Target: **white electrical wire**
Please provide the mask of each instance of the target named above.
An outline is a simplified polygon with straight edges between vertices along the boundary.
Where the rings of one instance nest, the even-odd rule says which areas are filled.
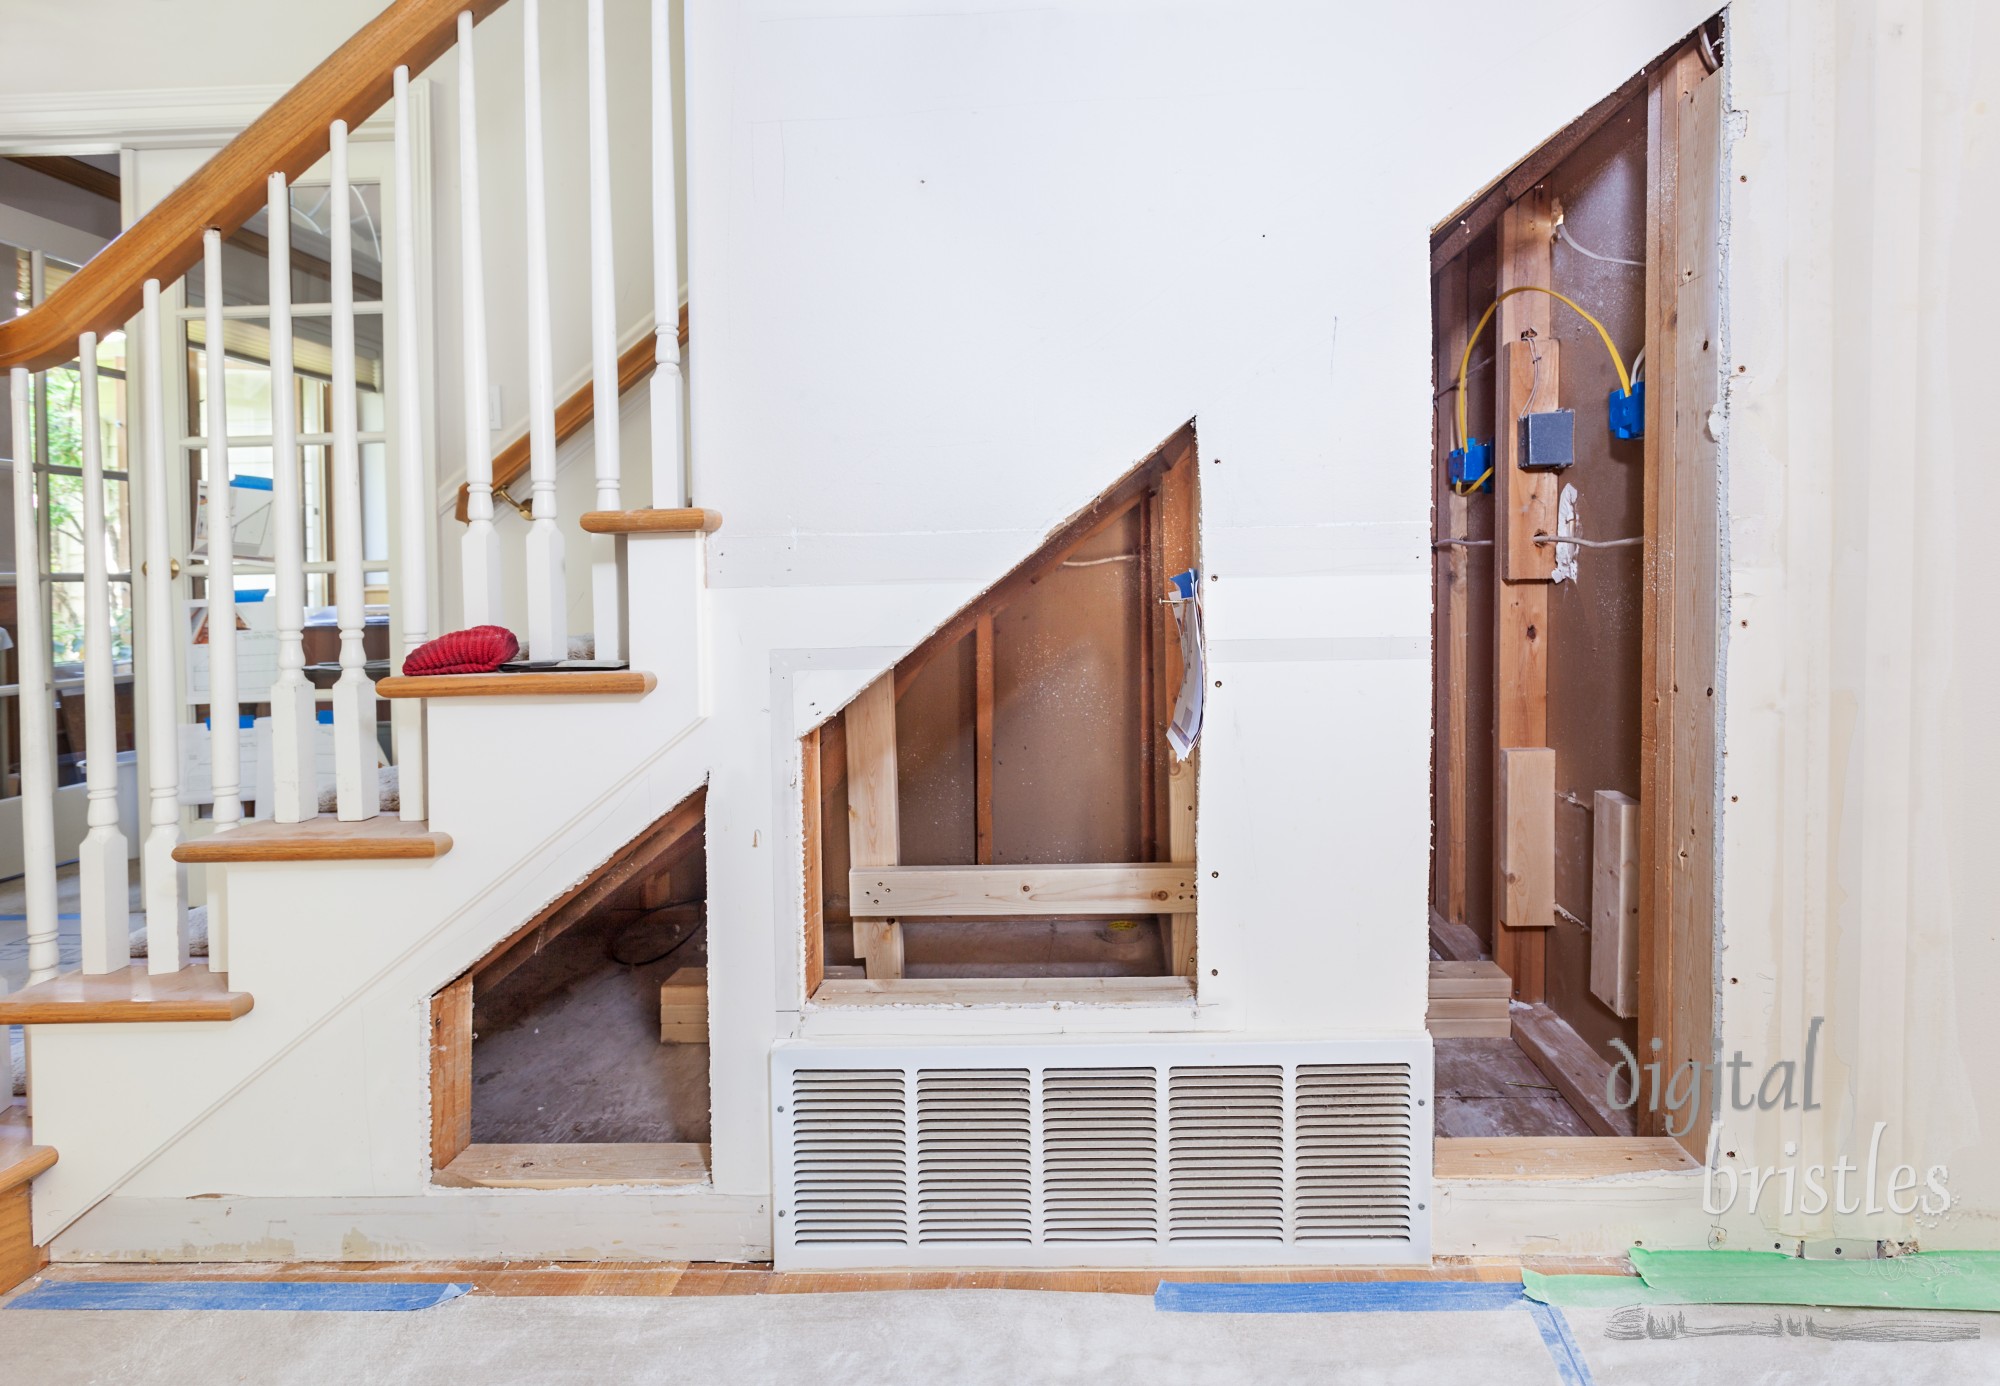
[[[1603,263],[1634,267],[1644,268],[1645,264],[1644,260],[1635,260],[1602,254],[1591,250],[1578,243],[1562,223],[1558,221],[1555,231],[1556,239],[1561,240],[1573,250],[1586,257]]]
[[[1610,548],[1641,545],[1644,541],[1643,536],[1608,540],[1590,540],[1568,535],[1538,535],[1533,537],[1532,542],[1537,545],[1568,544],[1584,548]]]

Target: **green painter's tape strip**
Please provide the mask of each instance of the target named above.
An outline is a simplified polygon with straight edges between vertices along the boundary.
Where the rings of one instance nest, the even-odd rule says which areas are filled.
[[[1524,1270],[1524,1290],[1531,1299],[1565,1307],[1613,1307],[1634,1304],[1757,1304],[2000,1312],[2000,1252],[1931,1252],[1875,1261],[1804,1260],[1770,1252],[1720,1251],[1655,1251],[1635,1247],[1629,1255],[1641,1279],[1591,1275],[1548,1276]]]

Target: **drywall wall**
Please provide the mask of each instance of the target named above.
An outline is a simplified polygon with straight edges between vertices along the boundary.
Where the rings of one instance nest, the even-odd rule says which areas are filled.
[[[1726,600],[1725,755],[1720,805],[1722,944],[1716,976],[1723,1052],[1799,1059],[1814,1017],[1822,1017],[1820,1109],[1723,1114],[1724,1146],[1742,1164],[1866,1163],[1880,1121],[1879,1167],[1944,1165],[1958,1205],[1941,1220],[1861,1212],[1780,1220],[1797,1234],[1914,1237],[1925,1247],[2000,1246],[2000,1073],[1992,1063],[1991,998],[2000,970],[1989,883],[2000,751],[1986,704],[2000,667],[1983,598],[2000,484],[1978,441],[1990,430],[1981,343],[2000,310],[2000,282],[1986,232],[2000,212],[1999,77],[1982,58],[2000,39],[2000,14],[1981,4],[1864,3],[1831,8],[1788,0],[1743,0],[1731,10],[1725,305]]]

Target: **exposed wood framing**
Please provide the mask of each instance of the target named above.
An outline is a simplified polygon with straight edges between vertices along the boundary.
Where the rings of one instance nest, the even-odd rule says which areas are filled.
[[[472,974],[483,988],[493,986],[538,953],[583,918],[628,887],[674,865],[704,845],[705,787],[680,803],[542,911],[474,965]]]
[[[1184,674],[1173,607],[1158,600],[1165,594],[1167,578],[1197,564],[1197,455],[1191,441],[1187,449],[1161,476],[1157,562],[1149,589],[1141,593],[1152,620],[1159,622],[1159,694],[1157,739],[1163,738]],[[1167,754],[1166,837],[1168,861],[1193,867],[1196,860],[1196,792],[1200,755],[1198,747],[1186,762]],[[1167,918],[1167,955],[1169,970],[1176,976],[1197,978],[1197,912],[1184,910]]]
[[[661,984],[660,1040],[662,1044],[708,1044],[709,1035],[707,967],[698,966],[677,969]]]
[[[815,728],[802,739],[801,767],[804,949],[803,986],[804,996],[811,997],[825,977],[825,931],[823,865],[821,846],[823,826],[823,790],[821,756],[821,729]]]
[[[470,1146],[447,1168],[440,1168],[433,1182],[447,1187],[549,1189],[620,1186],[673,1186],[707,1183],[709,1178],[709,1147],[703,1144],[634,1143],[486,1144]]]
[[[1160,1004],[1191,1003],[1194,989],[1188,978],[1113,976],[1109,977],[1032,977],[849,979],[829,977],[814,999],[820,1004],[839,1006],[928,1006],[965,1007],[985,1005],[1098,1004]]]
[[[993,618],[990,612],[981,615],[974,628],[974,692],[975,862],[983,864],[991,863],[993,850],[994,696],[995,682]]]
[[[1554,530],[1553,492],[1546,508],[1541,502],[1542,480],[1517,471],[1517,417],[1532,388],[1531,352],[1513,349],[1532,332],[1544,378],[1537,402],[1559,398],[1548,296],[1521,293],[1499,305],[1496,328],[1496,400],[1501,402],[1495,424],[1496,749],[1544,747],[1547,741],[1548,578],[1553,572],[1553,547],[1532,545],[1533,534]],[[1499,290],[1549,283],[1551,212],[1545,192],[1533,190],[1500,217]],[[1516,1001],[1539,1002],[1546,988],[1546,937],[1538,927],[1514,928],[1496,908],[1493,955],[1514,981]],[[1494,900],[1499,907],[1508,891],[1504,813],[1495,812]]]
[[[1500,874],[1502,887],[1498,902],[1498,921],[1513,930],[1550,928],[1554,921],[1555,751],[1545,747],[1503,748],[1499,751],[1498,804]]]
[[[1600,790],[1594,794],[1592,812],[1593,845],[1590,953],[1590,984],[1593,995],[1621,1018],[1636,1016],[1639,967],[1639,801],[1618,791]]]
[[[1446,919],[1434,909],[1430,913],[1429,934],[1431,947],[1444,959],[1455,961],[1476,961],[1488,956],[1477,934],[1469,926]]]
[[[1648,381],[1644,451],[1646,534],[1641,687],[1647,700],[1641,721],[1639,1033],[1643,1041],[1660,1040],[1663,1071],[1713,1060],[1714,773],[1717,750],[1714,698],[1717,656],[1716,454],[1706,421],[1717,397],[1717,223],[1721,126],[1721,85],[1690,46],[1651,76],[1648,107],[1647,361],[1673,365]],[[1706,1148],[1705,1114],[1682,1138],[1690,1152]],[[1664,1114],[1647,1114],[1653,1135],[1664,1131]]]
[[[1434,609],[1437,693],[1434,762],[1434,806],[1438,827],[1435,837],[1433,898],[1444,918],[1462,924],[1467,914],[1469,889],[1467,841],[1471,820],[1471,787],[1468,761],[1471,687],[1470,590],[1474,550],[1462,544],[1449,544],[1438,552]],[[1460,541],[1471,535],[1470,510],[1475,497],[1455,493],[1448,481],[1447,458],[1456,443],[1452,422],[1458,404],[1455,388],[1442,396],[1442,408],[1434,408],[1434,497],[1437,538]],[[1459,256],[1438,272],[1434,287],[1436,326],[1435,360],[1447,368],[1462,357],[1471,322],[1465,259]]]
[[[896,671],[883,674],[850,703],[844,713],[847,750],[850,864],[855,869],[896,866],[900,860],[899,785],[896,736]],[[903,974],[903,940],[901,926],[895,919],[880,915],[866,916],[859,900],[852,900],[855,954],[865,961],[870,979],[897,978]]]
[[[1433,1146],[1433,1177],[1436,1181],[1486,1179],[1505,1180],[1582,1180],[1650,1172],[1694,1169],[1700,1167],[1676,1142],[1666,1139],[1627,1136],[1614,1138],[1594,1137],[1503,1137],[1437,1138]]]
[[[1530,1058],[1595,1134],[1601,1136],[1630,1136],[1635,1134],[1634,1109],[1614,1107],[1609,1098],[1611,1066],[1586,1043],[1565,1020],[1544,1004],[1512,1007],[1513,1036],[1517,1046]]]
[[[430,1015],[431,1167],[440,1172],[471,1144],[472,1047],[473,1033],[473,977],[468,972],[432,997]]]
[[[1057,864],[1014,866],[919,866],[856,868],[850,873],[850,897],[856,910],[879,916],[927,916],[1112,915],[1185,912],[1196,900],[1195,874],[1191,867],[1169,863],[1143,864]]]

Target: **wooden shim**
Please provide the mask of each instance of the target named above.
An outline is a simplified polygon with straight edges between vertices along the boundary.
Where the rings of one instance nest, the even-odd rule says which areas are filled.
[[[1593,854],[1591,908],[1590,983],[1593,995],[1621,1018],[1631,1018],[1637,1014],[1639,897],[1638,802],[1619,791],[1599,790],[1593,797]]]
[[[899,780],[897,761],[895,693],[896,671],[891,669],[863,690],[844,711],[848,780],[850,866],[855,869],[895,866],[900,861]],[[854,912],[854,949],[866,961],[870,978],[898,978],[904,969],[901,926],[888,917],[866,917],[850,883],[850,907]]]
[[[1501,876],[1503,887],[1498,918],[1513,929],[1546,929],[1554,923],[1554,859],[1555,752],[1552,748],[1501,748],[1499,755],[1499,803]]]
[[[1613,1107],[1608,1088],[1612,1067],[1578,1036],[1573,1028],[1545,1004],[1517,1005],[1512,1008],[1513,1037],[1517,1046],[1523,1051],[1597,1136],[1630,1136],[1635,1134],[1634,1109]]]
[[[803,952],[802,979],[804,996],[810,997],[825,977],[825,930],[824,909],[821,729],[815,728],[802,738],[801,749]]]
[[[924,916],[1110,915],[1186,912],[1196,898],[1194,870],[1174,862],[1133,864],[1059,864],[992,867],[970,866],[914,866],[852,870],[849,887],[855,909],[875,915]]]
[[[469,972],[434,995],[430,1005],[431,1162],[434,1171],[442,1170],[470,1145],[471,1123],[473,1012],[473,978]]]
[[[1557,408],[1560,396],[1559,363],[1552,326],[1552,299],[1543,293],[1519,294],[1500,303],[1495,322],[1496,400],[1504,402],[1494,426],[1496,549],[1500,556],[1499,576],[1508,581],[1549,581],[1555,568],[1554,546],[1533,544],[1534,535],[1555,533],[1560,477],[1555,473],[1519,471],[1519,417],[1532,389],[1531,353],[1542,357],[1540,387],[1533,391],[1536,411]],[[1550,287],[1553,210],[1546,190],[1537,189],[1515,204],[1502,218],[1498,291],[1525,286]],[[1522,338],[1534,334],[1534,353]]]

